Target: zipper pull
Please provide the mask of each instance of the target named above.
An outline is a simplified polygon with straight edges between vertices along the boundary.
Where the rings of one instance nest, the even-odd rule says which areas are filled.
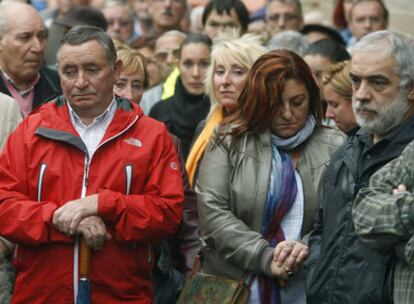
[[[89,162],[86,163],[85,174],[85,185],[86,189],[88,187],[89,173]]]

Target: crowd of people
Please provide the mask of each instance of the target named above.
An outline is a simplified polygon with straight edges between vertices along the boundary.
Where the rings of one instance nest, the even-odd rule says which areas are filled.
[[[414,303],[414,171],[414,132],[414,36],[389,28],[389,11],[382,0],[337,0],[331,16],[305,16],[300,0],[69,0],[41,1],[1,0],[0,5],[0,303],[175,303],[196,271],[245,283],[250,291],[244,304],[291,303],[305,304]],[[325,23],[332,16],[332,24]]]

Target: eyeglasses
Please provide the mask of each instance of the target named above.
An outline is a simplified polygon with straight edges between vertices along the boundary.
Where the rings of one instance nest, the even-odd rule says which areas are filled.
[[[380,17],[376,17],[372,16],[372,17],[367,16],[364,16],[360,17],[354,18],[353,23],[358,24],[363,24],[368,22],[372,24],[381,24],[383,21],[384,20]]]
[[[107,21],[108,25],[109,26],[113,26],[117,23],[118,23],[120,27],[128,27],[131,23],[131,21],[130,20],[120,19],[110,19]]]
[[[290,13],[286,13],[288,14],[275,14],[268,16],[268,20],[272,21],[273,22],[277,22],[282,18],[287,22],[292,22],[297,20],[298,18],[298,16],[294,14]]]
[[[174,59],[178,59],[179,51],[178,47],[174,49],[170,49],[160,50],[155,53],[155,56],[158,61],[163,62],[167,61],[168,57],[172,56]]]
[[[171,1],[172,3],[181,4],[183,5],[185,2],[185,0],[153,0],[154,3],[163,3],[167,1]]]

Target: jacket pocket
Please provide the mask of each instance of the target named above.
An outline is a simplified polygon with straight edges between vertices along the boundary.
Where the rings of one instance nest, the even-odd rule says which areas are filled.
[[[47,167],[48,166],[44,163],[41,163],[40,165],[38,177],[37,192],[37,201],[40,202],[41,202],[42,198],[42,193],[44,178]]]
[[[133,166],[130,164],[129,164],[125,166],[125,179],[126,183],[125,188],[125,194],[128,195],[130,194],[132,182],[133,170]]]

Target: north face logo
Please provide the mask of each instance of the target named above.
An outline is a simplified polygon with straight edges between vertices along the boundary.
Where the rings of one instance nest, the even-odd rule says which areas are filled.
[[[128,144],[138,147],[142,147],[142,142],[139,140],[135,138],[130,137],[130,138],[125,139],[124,142],[126,142]]]

